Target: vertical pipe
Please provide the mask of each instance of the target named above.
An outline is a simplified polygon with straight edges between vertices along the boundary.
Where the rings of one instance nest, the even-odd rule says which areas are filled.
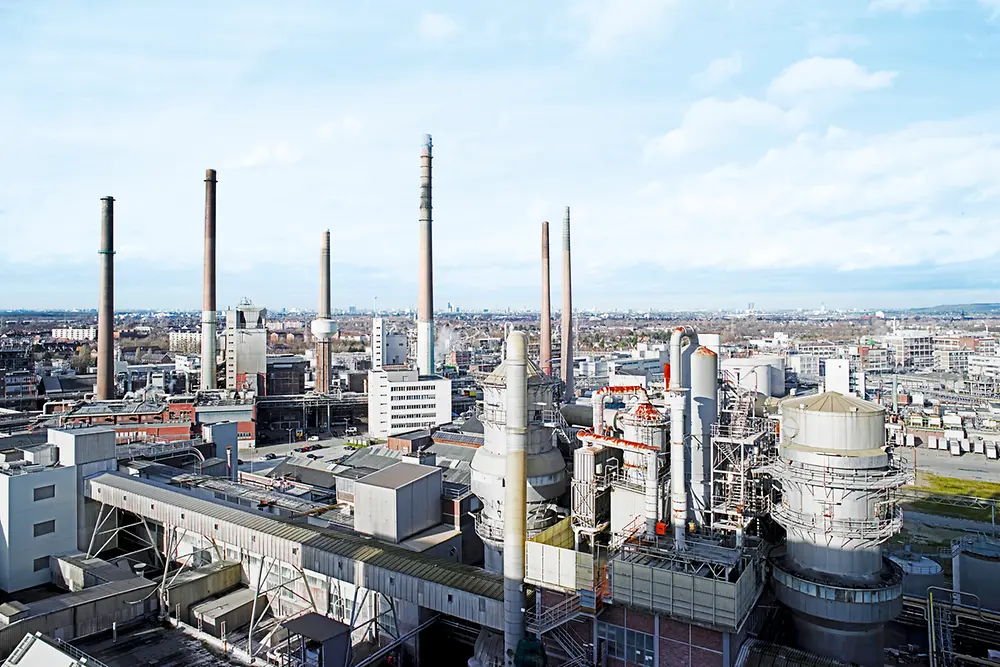
[[[419,375],[433,375],[435,369],[434,362],[433,280],[432,233],[432,138],[428,133],[425,138],[421,154],[419,267],[419,283],[417,323],[417,364]]]
[[[525,612],[526,600],[524,588],[526,521],[526,446],[528,437],[526,343],[524,332],[513,332],[507,337],[506,412],[506,457],[504,511],[504,664],[512,667],[517,644],[525,636]]]
[[[691,506],[695,522],[702,526],[711,520],[707,515],[711,506],[711,483],[713,467],[711,437],[712,427],[716,423],[718,414],[718,358],[715,352],[703,346],[697,348],[691,358],[690,386],[691,482]]]
[[[685,532],[687,517],[687,504],[685,482],[686,459],[684,434],[685,430],[685,405],[686,399],[685,390],[672,390],[668,396],[671,418],[670,423],[671,445],[670,449],[671,505],[671,520],[676,548],[681,549],[685,548]]]
[[[650,536],[655,536],[658,519],[658,500],[659,452],[646,452],[646,462],[644,498],[646,525],[646,533]]]
[[[114,252],[113,235],[114,217],[113,208],[114,198],[110,196],[102,198],[101,248],[99,252],[101,256],[100,291],[99,300],[97,346],[98,352],[96,394],[97,400],[115,399],[114,344],[113,336],[114,330],[114,271],[113,260]]]
[[[561,343],[561,374],[565,387],[564,398],[565,402],[572,402],[574,398],[573,362],[574,358],[573,349],[572,292],[571,280],[570,227],[570,207],[565,208],[563,227],[563,287],[561,321],[562,336]]]
[[[201,390],[217,389],[216,369],[217,347],[216,267],[216,170],[207,168],[205,182],[204,270],[203,285],[202,338],[201,343]]]
[[[551,375],[551,317],[549,239],[549,225],[548,221],[542,221],[542,295],[540,321],[540,329],[539,346],[540,350],[539,365],[543,373]]]

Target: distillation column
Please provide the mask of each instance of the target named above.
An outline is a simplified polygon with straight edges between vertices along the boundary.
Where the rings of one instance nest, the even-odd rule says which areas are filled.
[[[217,317],[216,292],[216,170],[207,168],[205,182],[204,270],[203,285],[203,305],[201,335],[201,390],[212,390],[217,388]]]
[[[697,348],[691,357],[690,398],[690,424],[691,478],[690,482],[691,510],[694,522],[700,526],[709,526],[711,522],[712,473],[713,467],[711,438],[712,428],[718,420],[718,358],[715,352],[703,346]]]
[[[97,348],[98,352],[96,394],[96,400],[110,400],[115,398],[114,342],[114,264],[113,233],[114,219],[113,210],[114,198],[109,196],[102,198],[101,248],[99,252],[101,259],[100,288],[98,318]]]

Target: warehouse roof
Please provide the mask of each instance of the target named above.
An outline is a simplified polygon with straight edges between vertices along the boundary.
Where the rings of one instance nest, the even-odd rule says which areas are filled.
[[[127,493],[137,494],[152,501],[164,503],[222,521],[245,527],[253,531],[300,543],[321,551],[452,588],[498,601],[503,600],[503,577],[472,566],[464,565],[436,557],[409,551],[401,547],[374,539],[346,534],[342,531],[305,524],[294,523],[285,519],[207,500],[178,489],[149,480],[141,480],[118,472],[105,472],[89,478],[88,496],[115,505],[115,498],[104,498],[95,491],[102,485]]]

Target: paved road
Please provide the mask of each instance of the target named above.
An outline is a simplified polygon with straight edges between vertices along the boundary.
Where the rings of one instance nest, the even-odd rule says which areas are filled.
[[[1000,461],[987,459],[983,454],[967,453],[961,456],[954,456],[944,451],[919,447],[915,449],[909,448],[901,448],[895,451],[902,453],[912,466],[913,457],[916,456],[917,466],[918,471],[932,473],[940,476],[979,481],[1000,482]]]
[[[904,513],[904,521],[921,524],[927,526],[967,532],[990,533],[996,530],[990,523],[955,517],[942,516],[924,513],[906,509]]]

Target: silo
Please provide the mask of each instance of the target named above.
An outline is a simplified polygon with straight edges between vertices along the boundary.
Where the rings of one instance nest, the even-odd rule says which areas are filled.
[[[878,405],[832,392],[810,397],[788,399],[781,404],[781,441],[772,472],[782,491],[781,502],[774,507],[772,517],[787,530],[786,544],[772,552],[773,575],[777,598],[794,612],[797,644],[807,651],[868,666],[882,666],[884,657],[883,625],[901,612],[903,572],[899,565],[884,557],[880,545],[902,528],[902,515],[896,504],[895,491],[908,480],[908,473],[885,450],[884,410]]]
[[[964,593],[970,593],[978,596],[980,605],[984,608],[1000,612],[1000,540],[983,535],[967,535],[954,541],[952,546],[953,588]]]
[[[905,595],[917,596],[927,598],[927,587],[944,587],[944,575],[942,565],[933,559],[906,551],[891,554],[889,558],[900,567],[903,573],[903,590]]]
[[[718,419],[718,355],[707,347],[702,346],[695,351],[691,358],[690,395],[690,448],[691,452],[690,511],[696,524],[707,525],[711,522],[710,512],[713,463],[712,459],[711,432]]]

